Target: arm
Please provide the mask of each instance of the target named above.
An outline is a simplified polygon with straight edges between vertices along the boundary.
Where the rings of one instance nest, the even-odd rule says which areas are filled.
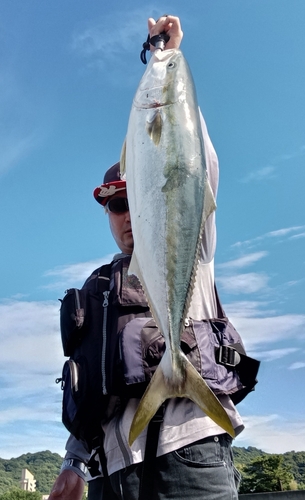
[[[67,452],[65,456],[65,460],[60,474],[57,478],[54,484],[50,495],[49,500],[81,500],[83,494],[86,476],[86,469],[85,465],[87,464],[90,457],[90,453],[88,453],[83,443],[75,438],[74,436],[70,435],[66,444],[66,448]],[[65,461],[69,459],[75,459],[75,465],[70,465]]]

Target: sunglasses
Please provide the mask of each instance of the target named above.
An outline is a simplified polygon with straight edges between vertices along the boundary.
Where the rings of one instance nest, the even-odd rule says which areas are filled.
[[[118,214],[122,214],[128,211],[129,211],[129,207],[127,198],[115,198],[109,200],[106,205],[106,209],[113,213]]]

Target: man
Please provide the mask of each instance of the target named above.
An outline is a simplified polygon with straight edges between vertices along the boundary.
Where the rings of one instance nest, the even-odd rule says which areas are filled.
[[[191,401],[187,399],[173,399],[168,402],[159,438],[155,465],[153,498],[159,500],[168,498],[198,500],[229,500],[238,498],[237,489],[240,477],[233,464],[231,445],[232,439]],[[127,401],[124,411],[115,413],[103,426],[104,436],[104,448],[112,491],[106,495],[104,491],[104,480],[99,477],[89,482],[89,500],[108,500],[112,499],[137,500],[139,492],[139,485],[146,440],[146,430],[139,436],[131,448],[128,444],[128,435],[131,422],[139,401],[134,397]],[[119,162],[106,171],[103,184],[94,190],[94,195],[97,201],[106,208],[113,237],[122,253],[114,258],[115,262],[130,256],[133,250],[133,239],[128,204],[125,181],[120,178]],[[214,257],[216,242],[215,215],[211,214],[206,223],[202,240],[201,257],[194,291],[188,315],[191,319],[200,320],[218,317],[219,309],[214,287]],[[86,468],[90,455],[81,442],[71,436],[66,444],[67,454],[61,473],[55,483],[50,496],[50,500],[80,500],[83,492]],[[171,16],[163,16],[156,22],[150,18],[148,24],[151,37],[166,30],[171,37],[165,48],[179,48],[183,33],[178,18]],[[202,128],[209,182],[216,198],[218,182],[218,163],[216,154],[208,135],[205,123],[202,117]],[[224,394],[219,397],[229,416],[237,435],[243,428],[242,421],[229,396]]]

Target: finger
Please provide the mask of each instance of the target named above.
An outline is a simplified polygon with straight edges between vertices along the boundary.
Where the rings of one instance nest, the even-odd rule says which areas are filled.
[[[156,25],[156,21],[153,18],[149,18],[148,21],[148,30],[150,34],[152,28]]]
[[[167,31],[172,27],[174,27],[177,31],[181,29],[180,20],[178,17],[166,14],[162,16],[156,21],[156,29],[158,29]]]

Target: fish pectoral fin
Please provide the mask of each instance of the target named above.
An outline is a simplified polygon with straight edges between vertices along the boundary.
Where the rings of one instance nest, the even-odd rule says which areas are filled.
[[[155,110],[157,111],[154,111],[153,115],[150,119],[146,121],[146,130],[149,136],[156,146],[158,146],[161,138],[163,122],[161,114],[159,110]]]
[[[182,396],[190,399],[200,407],[205,414],[211,418],[214,422],[225,430],[231,437],[235,438],[235,432],[230,419],[221,403],[210,388],[191,363],[188,360],[185,366],[186,370],[186,379]]]
[[[150,382],[140,402],[133,419],[130,430],[128,442],[130,446],[144,429],[155,414],[161,405],[168,397],[168,389],[166,385],[164,375],[162,369],[159,365]]]

